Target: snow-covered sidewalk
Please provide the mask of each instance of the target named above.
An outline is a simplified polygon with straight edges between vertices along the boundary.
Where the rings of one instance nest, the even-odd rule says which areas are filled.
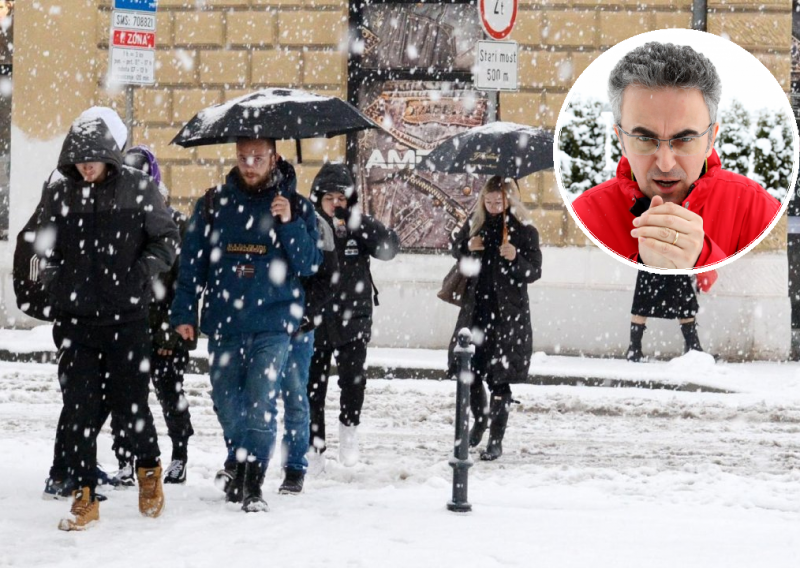
[[[797,568],[800,556],[800,365],[768,363],[713,365],[710,359],[694,355],[666,363],[642,364],[538,355],[534,363],[552,375],[580,373],[612,379],[654,377],[677,384],[699,383],[727,390],[730,394],[657,389],[519,385],[513,390],[520,403],[512,410],[503,459],[493,463],[476,461],[470,472],[471,514],[459,516],[444,509],[450,493],[455,384],[449,381],[370,380],[361,429],[363,464],[347,469],[336,463],[338,390],[333,380],[326,404],[330,447],[327,473],[307,480],[305,494],[295,497],[276,494],[282,475],[275,462],[268,472],[265,488],[270,513],[250,516],[225,503],[211,482],[225,455],[205,375],[188,375],[186,385],[196,433],[191,442],[188,484],[166,487],[167,510],[157,521],[138,516],[135,491],[109,491],[109,500],[101,505],[101,523],[86,534],[62,533],[55,528],[69,504],[39,499],[52,455],[52,437],[61,404],[54,365],[0,362],[0,535],[0,566],[139,566],[143,563],[212,567],[241,562],[292,566],[393,567],[459,565],[463,566],[654,567]],[[438,354],[386,352],[398,369],[443,364]],[[100,461],[113,470],[110,435],[100,435]],[[157,403],[151,398],[165,456],[171,450]]]
[[[707,354],[693,352],[670,361],[655,361],[645,364],[635,364],[619,359],[606,359],[548,355],[539,351],[532,356],[529,374],[532,383],[550,385],[564,384],[614,387],[631,386],[650,388],[664,388],[672,390],[775,393],[781,397],[792,391],[800,394],[800,365],[793,363],[760,362],[742,363],[717,363]],[[442,350],[387,348],[369,347],[367,365],[370,377],[391,378],[444,378],[447,365],[447,352]],[[43,325],[29,330],[0,329],[0,359],[15,357],[38,361],[54,356],[56,350],[52,338],[52,325]],[[190,354],[195,360],[208,360],[207,339],[201,337],[197,349]]]

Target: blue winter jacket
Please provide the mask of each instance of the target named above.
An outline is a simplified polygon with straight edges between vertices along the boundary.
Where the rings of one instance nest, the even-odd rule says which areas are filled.
[[[182,324],[198,325],[197,302],[201,300],[200,329],[209,336],[267,332],[292,333],[298,329],[303,315],[304,293],[299,278],[312,275],[321,264],[321,254],[317,246],[318,234],[314,209],[310,202],[296,192],[296,177],[293,167],[282,159],[277,164],[277,183],[258,194],[248,194],[241,188],[237,169],[232,170],[223,186],[198,201],[188,225],[181,249],[181,261],[175,298],[172,305],[171,324],[175,327]],[[270,213],[271,203],[278,192],[290,200],[292,207],[292,220],[284,225]],[[213,199],[210,208],[205,199]]]

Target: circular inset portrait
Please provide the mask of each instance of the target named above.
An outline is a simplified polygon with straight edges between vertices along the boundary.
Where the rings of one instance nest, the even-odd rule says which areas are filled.
[[[673,29],[650,32],[631,38],[606,51],[583,72],[569,92],[558,119],[555,146],[555,172],[560,191],[573,218],[591,240],[617,258],[643,271],[691,275],[712,270],[736,259],[757,245],[773,228],[786,207],[798,173],[798,133],[789,100],[772,74],[752,55],[727,39],[703,32]]]

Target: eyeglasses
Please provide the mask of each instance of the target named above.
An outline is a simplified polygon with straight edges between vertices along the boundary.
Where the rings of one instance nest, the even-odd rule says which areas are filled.
[[[712,123],[705,131],[697,135],[684,136],[668,139],[660,139],[652,137],[627,133],[618,123],[616,126],[628,139],[627,150],[633,154],[638,155],[651,155],[656,153],[660,146],[660,142],[668,142],[670,148],[673,153],[679,156],[688,156],[700,154],[708,150],[708,146],[703,144],[702,138],[709,132],[714,123]]]

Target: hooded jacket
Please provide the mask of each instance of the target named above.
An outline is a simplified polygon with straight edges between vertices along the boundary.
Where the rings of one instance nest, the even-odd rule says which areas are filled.
[[[682,206],[702,217],[706,239],[695,267],[707,266],[719,262],[741,250],[761,235],[780,210],[780,203],[755,182],[746,177],[721,168],[720,160],[715,150],[708,159],[706,171],[692,186]],[[638,242],[630,233],[635,215],[631,210],[638,200],[645,197],[634,178],[628,161],[624,156],[618,164],[616,177],[585,192],[572,203],[573,210],[591,234],[616,253],[634,261],[638,261]],[[716,278],[712,275],[698,278],[700,289],[707,290]]]
[[[246,192],[236,167],[229,173],[225,183],[212,194],[213,208],[209,214],[205,197],[198,200],[184,236],[176,294],[172,306],[171,322],[174,328],[184,323],[196,327],[200,318],[200,329],[209,336],[261,333],[294,333],[299,329],[304,312],[304,293],[300,278],[313,275],[321,263],[321,254],[317,246],[318,236],[314,211],[308,200],[296,193],[296,178],[294,170],[289,163],[280,159],[272,178],[262,191]],[[292,203],[292,220],[285,224],[271,215],[271,203],[279,193]],[[200,315],[196,308],[201,299]]]
[[[60,317],[70,317],[89,325],[110,325],[145,319],[148,312],[151,278],[171,267],[179,240],[178,230],[151,178],[141,172],[122,165],[120,150],[104,121],[99,118],[81,118],[73,124],[64,142],[57,169],[64,177],[47,186],[42,197],[41,240],[51,245],[43,256],[42,280]],[[103,162],[107,168],[105,178],[99,183],[86,183],[75,165],[87,162]]]
[[[338,290],[333,300],[322,313],[322,321],[315,333],[315,346],[322,349],[336,348],[356,340],[369,342],[371,336],[373,305],[373,285],[370,267],[370,257],[391,261],[399,251],[400,243],[396,233],[371,217],[362,214],[357,210],[358,196],[354,181],[346,165],[329,163],[323,166],[312,184],[312,198],[318,213],[333,230],[339,267]],[[341,192],[347,196],[348,206],[343,212],[343,219],[333,219],[322,210],[322,197],[329,192]],[[344,222],[337,234],[335,225]]]

